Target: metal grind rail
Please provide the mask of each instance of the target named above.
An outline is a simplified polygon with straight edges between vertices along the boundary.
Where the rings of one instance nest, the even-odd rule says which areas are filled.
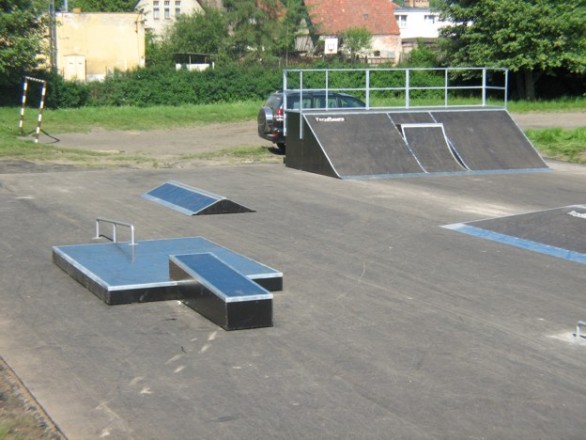
[[[135,238],[135,230],[134,225],[124,222],[103,218],[96,218],[96,234],[95,239],[104,238],[108,239],[113,242],[117,244],[117,227],[119,226],[129,228],[130,232],[130,245],[132,246],[136,245]],[[100,229],[100,225],[103,223],[112,224],[112,236],[110,237],[106,235],[101,234]]]

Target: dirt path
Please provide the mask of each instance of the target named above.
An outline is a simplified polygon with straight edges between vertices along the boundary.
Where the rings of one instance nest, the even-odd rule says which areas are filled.
[[[262,139],[258,136],[256,121],[245,121],[235,123],[215,124],[185,128],[163,129],[144,131],[109,131],[101,129],[97,129],[87,133],[78,133],[50,134],[59,140],[57,141],[46,136],[42,136],[39,143],[50,144],[65,148],[78,148],[106,152],[122,152],[135,154],[139,153],[154,156],[182,155],[196,153],[203,153],[236,147],[271,146],[271,142]]]
[[[567,129],[572,129],[582,127],[586,127],[586,112],[570,112],[550,113],[533,112],[529,113],[523,113],[511,114],[516,123],[523,129],[538,129],[556,127]]]

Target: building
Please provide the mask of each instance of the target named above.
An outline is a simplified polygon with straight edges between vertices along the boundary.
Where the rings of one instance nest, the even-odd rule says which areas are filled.
[[[196,0],[139,0],[134,8],[143,14],[145,22],[145,29],[157,37],[162,37],[165,33],[167,29],[179,15],[186,14],[203,13],[204,11],[201,3]]]
[[[434,44],[438,39],[440,29],[450,23],[440,20],[440,14],[427,8],[417,7],[401,7],[394,10],[395,17],[400,30],[402,47],[401,51],[404,56],[416,47],[419,42],[426,44]]]
[[[347,30],[351,28],[366,28],[372,35],[371,48],[361,54],[372,62],[384,61],[389,62],[396,62],[400,59],[401,45],[400,31],[395,19],[394,10],[397,6],[389,0],[305,0],[309,19],[306,27],[307,36],[298,41],[297,48],[310,52],[314,49],[319,40],[323,40],[326,53],[335,53],[338,49],[338,38]]]
[[[59,74],[66,80],[77,80],[81,81],[102,80],[107,74],[116,70],[125,71],[144,66],[145,60],[145,33],[143,17],[141,13],[89,13],[74,12],[70,13],[58,13],[56,17],[56,66]]]

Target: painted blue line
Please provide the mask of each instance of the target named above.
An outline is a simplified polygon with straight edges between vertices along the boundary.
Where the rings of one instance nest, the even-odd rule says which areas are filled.
[[[540,253],[554,257],[582,264],[586,264],[586,254],[557,247],[537,242],[503,234],[484,229],[471,226],[461,223],[456,224],[445,225],[444,228],[485,239],[527,250]]]

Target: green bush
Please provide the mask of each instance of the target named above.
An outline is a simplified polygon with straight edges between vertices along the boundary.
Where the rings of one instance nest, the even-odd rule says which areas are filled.
[[[223,68],[209,69],[201,72],[163,68],[145,68],[126,73],[118,72],[108,76],[103,82],[90,84],[91,94],[88,104],[96,106],[106,105],[113,106],[127,105],[145,107],[145,106],[162,105],[206,104],[222,102],[233,102],[258,99],[264,99],[270,92],[280,88],[281,75],[279,70],[258,66],[249,67],[237,66],[229,66]]]
[[[78,81],[64,81],[62,77],[58,75],[50,75],[48,78],[46,104],[47,108],[77,108],[85,106],[87,104],[90,94],[90,86]]]

